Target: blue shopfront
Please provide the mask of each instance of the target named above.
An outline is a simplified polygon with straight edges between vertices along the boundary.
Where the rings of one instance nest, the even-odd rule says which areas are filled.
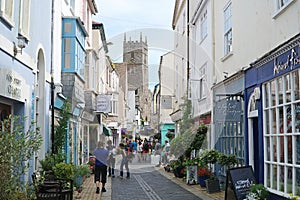
[[[264,184],[272,194],[272,199],[286,199],[283,197],[290,197],[291,194],[300,196],[300,68],[300,55],[299,57],[300,34],[299,34],[273,50],[266,54],[261,58],[252,63],[250,68],[245,71],[245,119],[246,163],[253,167],[257,182]]]

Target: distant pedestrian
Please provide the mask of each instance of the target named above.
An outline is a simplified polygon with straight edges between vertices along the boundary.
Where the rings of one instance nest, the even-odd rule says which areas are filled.
[[[128,151],[126,151],[125,147],[126,146],[122,143],[119,144],[118,154],[121,154],[122,158],[120,166],[120,175],[118,177],[121,179],[123,179],[123,170],[124,166],[125,166],[127,173],[127,174],[126,178],[130,178],[130,174],[128,164]]]
[[[143,161],[146,161],[148,158],[149,148],[149,144],[147,139],[145,137],[143,144]]]
[[[169,140],[165,140],[165,144],[163,150],[163,155],[162,162],[165,164],[169,163],[168,162],[168,158],[170,151],[170,145],[168,141]]]
[[[143,150],[143,146],[142,141],[139,140],[137,144],[137,152],[138,162],[141,162],[142,158]]]
[[[161,155],[161,145],[159,141],[158,140],[157,138],[155,141],[154,151],[154,155]]]
[[[115,153],[115,147],[113,145],[111,140],[108,140],[107,143],[107,150],[109,151],[109,155],[107,164],[108,168],[108,177],[110,177],[114,178],[115,176],[114,172],[115,166],[115,160],[116,162]]]
[[[105,184],[107,180],[107,160],[109,155],[109,151],[108,150],[104,148],[104,142],[99,141],[97,145],[97,147],[94,151],[94,154],[96,158],[95,168],[94,181],[96,185],[96,193],[98,194],[100,191],[99,185],[100,183],[100,176],[101,178],[102,187],[101,192],[106,192],[105,185]]]

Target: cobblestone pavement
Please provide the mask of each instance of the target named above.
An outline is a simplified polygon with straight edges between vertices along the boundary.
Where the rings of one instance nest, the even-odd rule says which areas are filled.
[[[147,199],[152,200],[168,200],[170,199],[175,200],[179,199],[190,200],[195,200],[199,199],[206,200],[219,200],[224,199],[224,191],[211,194],[207,193],[205,188],[202,188],[198,185],[187,185],[182,179],[174,177],[173,173],[165,172],[163,168],[159,167],[155,167],[149,163],[131,163],[129,167],[131,172],[131,178],[127,179],[125,178],[121,180],[117,178],[118,172],[117,170],[116,178],[112,178],[108,177],[106,187],[107,192],[98,194],[95,193],[96,189],[94,182],[94,177],[93,175],[85,180],[83,187],[83,191],[79,194],[75,191],[74,195],[74,199],[93,200],[128,200],[126,199],[135,200]]]

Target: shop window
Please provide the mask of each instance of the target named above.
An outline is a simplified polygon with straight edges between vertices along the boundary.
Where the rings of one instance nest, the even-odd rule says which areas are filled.
[[[263,98],[264,106],[263,104],[264,114],[263,116],[264,120],[264,147],[266,155],[265,160],[265,174],[266,186],[272,189],[282,192],[286,195],[292,193],[295,195],[299,195],[300,191],[300,142],[300,113],[299,90],[299,69],[277,78],[263,85]]]

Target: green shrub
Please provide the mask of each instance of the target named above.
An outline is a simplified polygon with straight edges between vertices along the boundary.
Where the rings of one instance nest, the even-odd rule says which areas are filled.
[[[73,179],[74,175],[74,166],[72,164],[68,163],[66,163],[62,162],[57,164],[53,167],[53,171],[56,178],[64,178]]]
[[[1,121],[0,139],[0,186],[1,190],[0,195],[0,200],[22,199],[27,193],[26,186],[22,180],[22,177],[25,173],[29,166],[28,160],[32,159],[33,155],[40,147],[42,143],[42,139],[40,134],[39,129],[34,121],[31,121],[29,128],[26,130],[24,125],[27,123],[26,117],[18,116],[14,116],[10,115],[8,118]]]

